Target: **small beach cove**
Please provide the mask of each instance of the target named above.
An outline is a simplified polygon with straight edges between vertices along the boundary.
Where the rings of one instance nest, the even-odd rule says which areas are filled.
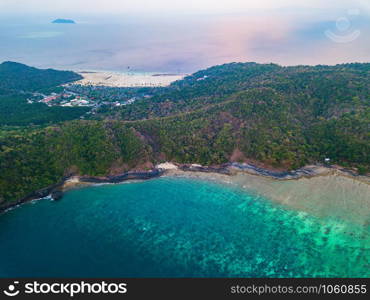
[[[311,214],[321,218],[336,218],[366,226],[370,226],[370,181],[368,176],[355,176],[347,170],[340,168],[331,168],[320,166],[308,166],[294,172],[273,172],[267,169],[258,168],[251,165],[241,167],[237,164],[231,164],[224,167],[206,167],[199,165],[180,165],[167,162],[157,165],[156,169],[161,171],[157,174],[149,173],[149,179],[159,176],[199,179],[234,186],[242,189],[249,193],[266,198],[287,208]],[[104,179],[85,178],[73,177],[64,183],[63,189],[67,191],[71,189],[86,187],[97,183],[104,184]],[[119,177],[113,177],[109,183],[120,183]],[[134,178],[140,181],[140,175]]]

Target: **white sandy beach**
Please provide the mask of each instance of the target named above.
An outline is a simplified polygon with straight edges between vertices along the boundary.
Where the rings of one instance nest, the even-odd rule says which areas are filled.
[[[78,73],[85,78],[81,80],[74,83],[76,84],[87,85],[101,86],[118,87],[161,87],[170,85],[172,82],[183,79],[186,75],[146,73],[138,73],[134,72],[126,73],[111,72],[105,71],[98,72],[92,71],[82,71]]]

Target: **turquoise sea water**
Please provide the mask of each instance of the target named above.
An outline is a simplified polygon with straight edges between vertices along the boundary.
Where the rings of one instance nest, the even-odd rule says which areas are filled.
[[[46,199],[19,207],[0,216],[0,277],[38,276],[83,277],[221,277],[227,276],[242,277],[366,277],[370,275],[370,245],[369,228],[359,227],[333,219],[319,219],[304,213],[290,210],[231,186],[185,178],[162,178],[149,181],[116,185],[95,186],[68,192],[60,202],[54,202]]]

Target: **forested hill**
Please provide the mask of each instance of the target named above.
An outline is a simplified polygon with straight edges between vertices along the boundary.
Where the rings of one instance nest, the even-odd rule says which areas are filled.
[[[83,78],[79,74],[69,71],[59,71],[51,69],[46,69],[44,70],[35,68],[22,64],[14,62],[3,62],[0,66],[0,89],[8,90],[23,91],[34,91],[39,90],[45,88],[54,87],[69,82],[78,80]]]
[[[350,110],[359,105],[358,101],[365,103],[369,100],[370,80],[370,64],[363,64],[357,63],[332,66],[306,66],[284,67],[273,64],[241,63],[234,63],[213,67],[198,72],[180,81],[176,82],[149,101],[141,100],[134,105],[122,108],[120,117],[114,112],[117,117],[126,120],[134,120],[173,115],[179,112],[192,111],[214,104],[230,100],[239,94],[252,89],[270,88],[291,100],[292,104],[300,104],[304,107],[311,106],[312,110],[308,113],[312,116],[328,116]]]
[[[322,163],[326,157],[333,163],[357,169],[359,173],[365,174],[370,171],[370,64],[349,64],[333,66],[309,66],[283,67],[272,64],[262,65],[254,63],[236,63],[214,67],[201,71],[158,91],[152,98],[147,98],[121,108],[103,111],[93,120],[67,122],[42,129],[21,128],[14,131],[0,131],[0,204],[18,199],[35,190],[57,182],[64,174],[97,175],[116,174],[128,170],[149,168],[158,162],[169,161],[184,163],[198,163],[204,165],[217,165],[231,161],[259,163],[281,169],[296,169],[310,163]]]
[[[23,64],[12,62],[5,62],[0,65],[0,126],[4,125],[17,126],[25,126],[33,124],[39,125],[59,122],[78,118],[85,113],[88,109],[79,107],[74,108],[64,107],[49,107],[43,103],[39,103],[27,104],[27,98],[32,92],[39,91],[50,88],[54,88],[60,85],[77,80],[82,78],[79,74],[68,71],[59,71],[51,69],[43,70],[27,66]]]
[[[304,66],[284,67],[274,64],[240,63],[232,63],[203,70],[175,83],[152,98],[138,101],[133,105],[123,107],[119,110],[105,112],[100,118],[105,118],[129,121],[132,126],[140,126],[143,135],[150,138],[156,148],[161,149],[167,159],[172,159],[183,162],[198,162],[202,164],[219,164],[227,161],[252,159],[276,167],[295,169],[305,164],[322,162],[326,156],[334,163],[358,168],[363,173],[370,169],[370,64],[355,63],[332,66]]]

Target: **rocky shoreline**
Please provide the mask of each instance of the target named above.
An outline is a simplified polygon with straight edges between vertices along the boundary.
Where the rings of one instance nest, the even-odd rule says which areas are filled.
[[[297,180],[303,178],[310,178],[318,176],[324,176],[334,174],[336,173],[340,175],[352,177],[355,179],[360,180],[366,183],[370,183],[370,179],[369,176],[361,176],[352,170],[337,166],[309,165],[293,171],[277,171],[264,168],[252,164],[244,163],[228,163],[223,165],[214,167],[215,166],[202,166],[194,164],[190,165],[186,165],[174,164],[178,169],[187,172],[195,172],[216,173],[226,175],[232,175],[238,172],[244,172],[253,175],[261,176],[277,180]]]
[[[40,199],[45,198],[49,196],[55,201],[59,200],[63,197],[65,189],[66,184],[73,179],[77,179],[77,182],[81,183],[92,184],[97,184],[101,183],[104,184],[113,183],[111,184],[124,182],[130,180],[146,180],[162,176],[165,171],[158,169],[152,169],[154,170],[139,172],[128,172],[115,176],[98,177],[88,176],[69,176],[65,177],[59,182],[55,184],[45,188],[35,191],[31,193],[25,197],[15,202],[5,204],[0,206],[0,213],[1,213],[25,203]]]
[[[115,176],[99,177],[85,176],[79,177],[79,181],[85,183],[120,183],[129,180],[146,180],[154,178],[163,175],[164,171],[159,169],[152,169],[154,170],[139,172],[129,172],[119,175]]]
[[[50,186],[33,192],[15,202],[7,203],[0,205],[0,213],[1,213],[18,206],[27,202],[31,202],[31,201],[44,198],[49,196],[53,197],[54,194],[55,199],[59,199],[62,197],[61,190],[64,184],[69,178],[70,177],[64,177],[61,181],[55,184]]]
[[[28,202],[50,196],[54,200],[60,200],[63,196],[65,191],[74,186],[88,184],[115,184],[124,182],[130,180],[147,180],[159,177],[174,169],[186,172],[212,173],[230,176],[240,173],[246,173],[252,175],[260,176],[276,180],[297,180],[303,178],[311,178],[319,176],[324,176],[336,174],[353,178],[370,185],[370,176],[358,176],[354,171],[336,166],[331,166],[313,165],[304,167],[294,171],[281,171],[281,172],[259,167],[252,164],[242,163],[229,163],[218,166],[203,166],[196,164],[163,163],[158,165],[154,169],[147,171],[133,171],[113,176],[96,177],[92,176],[69,176],[65,177],[58,183],[31,193],[25,197],[15,202],[0,205],[0,213],[4,212],[15,207]]]

